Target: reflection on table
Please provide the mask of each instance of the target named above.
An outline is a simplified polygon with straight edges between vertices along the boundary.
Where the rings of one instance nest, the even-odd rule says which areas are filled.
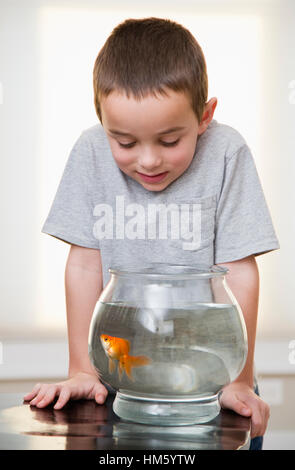
[[[0,449],[49,449],[112,450],[127,449],[131,450],[142,449],[196,450],[207,449],[248,449],[250,442],[250,420],[229,411],[222,410],[218,417],[206,424],[189,426],[152,426],[121,421],[114,413],[112,407],[114,396],[109,395],[104,405],[98,405],[92,400],[71,401],[62,410],[54,410],[53,405],[41,410],[23,402],[21,394],[0,394],[1,403],[0,418]]]

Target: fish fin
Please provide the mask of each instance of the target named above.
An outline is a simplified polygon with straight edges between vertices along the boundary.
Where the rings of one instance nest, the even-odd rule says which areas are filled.
[[[129,360],[130,356],[129,355],[129,359],[128,357],[124,362],[124,368],[127,375],[132,381],[134,380],[132,374],[131,367],[132,369],[131,361]]]
[[[125,356],[121,356],[119,363],[119,367],[121,371],[121,374],[124,370],[129,379],[133,381],[133,379],[134,381],[131,370],[132,366],[130,359],[132,357],[128,355],[123,355]]]
[[[139,367],[150,364],[152,362],[151,361],[148,357],[144,356],[129,356],[125,358],[124,359],[123,366],[128,377],[132,380],[134,380],[132,374],[132,368],[135,367]]]
[[[138,367],[147,365],[151,363],[151,359],[145,356],[129,356],[129,362],[131,363],[131,367]]]
[[[112,373],[115,371],[116,365],[114,361],[110,358],[109,359],[109,372]]]
[[[125,340],[125,341],[127,348],[127,354],[129,354],[130,348],[130,341],[129,340]]]
[[[121,359],[118,364],[118,366],[119,380],[121,381],[123,371],[124,365],[124,363],[122,366]]]

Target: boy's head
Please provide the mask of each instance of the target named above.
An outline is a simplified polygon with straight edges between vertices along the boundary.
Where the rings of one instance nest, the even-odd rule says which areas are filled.
[[[101,98],[107,96],[113,91],[122,92],[139,100],[151,94],[161,94],[165,96],[167,89],[177,92],[186,92],[199,123],[201,121],[208,94],[208,85],[206,65],[203,53],[198,43],[189,31],[182,26],[167,19],[152,18],[144,19],[129,19],[117,26],[110,35],[97,57],[94,68],[94,93],[96,112],[101,121]]]
[[[98,55],[94,68],[94,92],[96,112],[106,131],[115,160],[121,170],[136,180],[148,190],[159,191],[164,189],[187,169],[192,161],[198,136],[205,131],[213,116],[217,99],[211,99],[207,104],[207,94],[208,90],[206,64],[201,48],[190,32],[180,25],[169,20],[156,18],[145,19],[129,19],[115,28]]]

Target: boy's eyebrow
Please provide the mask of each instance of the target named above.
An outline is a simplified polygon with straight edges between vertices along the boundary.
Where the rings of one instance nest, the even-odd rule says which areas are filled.
[[[131,134],[122,132],[114,129],[109,129],[109,132],[116,135],[123,136],[131,136]]]
[[[179,127],[175,127],[164,130],[158,133],[158,135],[162,135],[171,133],[185,129],[185,127],[177,126]],[[133,137],[132,134],[119,131],[120,130],[113,129],[109,129],[109,133],[110,132],[113,134],[121,136],[129,136]]]
[[[185,127],[181,126],[177,126],[179,127],[175,127],[167,129],[158,133],[158,135],[168,134],[171,133],[185,129]]]

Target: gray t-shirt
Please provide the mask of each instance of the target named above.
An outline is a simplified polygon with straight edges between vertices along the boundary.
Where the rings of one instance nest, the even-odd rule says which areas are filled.
[[[149,262],[162,262],[193,265],[197,264],[210,265],[238,260],[253,254],[258,255],[279,248],[278,242],[252,155],[243,137],[233,128],[213,120],[205,132],[198,139],[194,156],[190,165],[182,175],[162,191],[149,191],[119,169],[114,159],[103,127],[98,124],[82,132],[71,152],[49,214],[41,231],[69,243],[85,247],[100,249],[103,269],[103,286],[107,283],[110,276],[107,268],[117,266],[136,265],[140,267]]]

